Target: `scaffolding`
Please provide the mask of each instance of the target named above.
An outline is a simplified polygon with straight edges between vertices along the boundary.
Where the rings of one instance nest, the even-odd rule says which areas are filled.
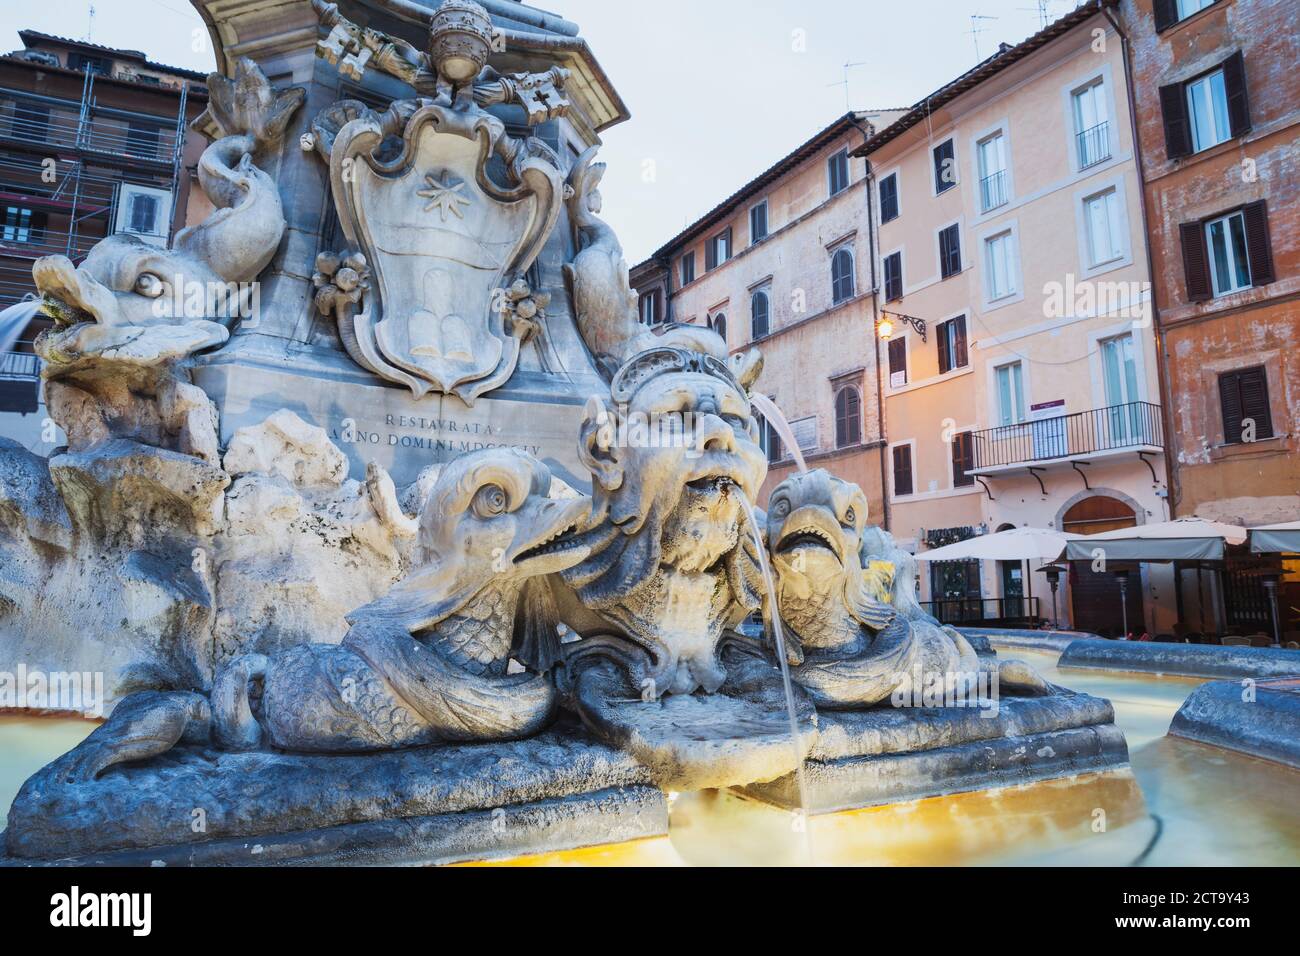
[[[96,94],[96,73],[85,72],[80,99],[63,98],[0,87],[0,309],[33,292],[30,265],[42,255],[61,254],[78,263],[99,240],[117,231],[130,231],[162,246],[170,242],[183,164],[189,82],[184,82],[175,90],[178,99],[175,117],[105,105]],[[124,189],[130,185],[168,194],[170,200],[152,229],[135,229],[121,218]]]

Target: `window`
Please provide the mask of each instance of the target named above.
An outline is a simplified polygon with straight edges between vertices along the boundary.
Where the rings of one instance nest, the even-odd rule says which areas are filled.
[[[1195,13],[1212,5],[1216,0],[1155,0],[1154,7],[1155,28],[1158,33],[1165,30]]]
[[[709,239],[706,245],[706,271],[713,269],[729,260],[731,256],[731,229],[729,228]]]
[[[791,433],[802,452],[811,453],[816,452],[818,445],[818,417],[813,415],[789,421]]]
[[[898,173],[892,173],[879,181],[880,219],[882,224],[893,220],[899,216]]]
[[[126,145],[128,155],[143,158],[159,158],[161,128],[155,125],[131,122],[128,126]]]
[[[1219,384],[1225,443],[1234,444],[1270,438],[1274,435],[1272,424],[1266,372],[1261,366],[1219,374]]]
[[[45,217],[43,213],[19,206],[7,206],[4,213],[3,225],[0,229],[0,235],[6,243],[27,243],[42,240]]]
[[[749,213],[750,239],[751,244],[759,242],[768,235],[768,208],[767,201],[765,200],[751,208]]]
[[[967,340],[966,321],[964,315],[939,323],[936,328],[936,334],[938,353],[939,373],[943,374],[955,369],[965,367],[969,364]]]
[[[991,302],[1014,294],[1016,290],[1016,282],[1012,232],[1008,230],[985,239],[988,298]]]
[[[1196,302],[1231,293],[1252,286],[1262,286],[1275,280],[1266,202],[1261,200],[1234,211],[1197,222],[1179,224],[1189,302]]]
[[[783,456],[783,451],[780,439],[774,427],[759,413],[755,412],[754,416],[757,422],[759,434],[759,444],[766,454],[766,460],[770,463],[779,462]]]
[[[680,260],[680,279],[682,287],[695,280],[695,253],[692,251],[683,255]]]
[[[1111,188],[1084,199],[1084,219],[1089,265],[1095,267],[1122,258],[1125,251],[1123,230],[1123,217],[1116,188]]]
[[[848,152],[846,148],[836,153],[828,159],[829,196],[834,196],[846,189],[849,184],[849,173]]]
[[[986,212],[1006,204],[1008,200],[1008,190],[1005,149],[1005,137],[1000,131],[978,142],[977,148],[979,165],[981,210]]]
[[[973,453],[973,434],[970,430],[954,434],[951,444],[952,474],[953,487],[969,486],[974,484],[974,476],[968,473],[974,468]]]
[[[883,261],[885,296],[887,302],[901,299],[903,295],[903,287],[901,250],[886,256]]]
[[[1102,427],[1108,435],[1108,448],[1152,440],[1149,424],[1136,402],[1140,401],[1137,367],[1132,333],[1126,334],[1099,341],[1105,399],[1107,408]]]
[[[641,296],[640,302],[641,322],[646,325],[653,325],[658,323],[659,319],[658,299],[659,293],[657,289],[648,291]]]
[[[751,300],[751,338],[755,340],[768,336],[770,329],[770,298],[767,292],[762,289],[753,293]]]
[[[959,225],[954,223],[940,231],[938,235],[939,245],[939,261],[941,277],[945,279],[959,273],[962,269],[960,248]]]
[[[115,220],[115,231],[132,233],[157,245],[165,244],[168,233],[167,217],[170,213],[171,195],[168,191],[124,182],[119,188],[118,205]]]
[[[1072,107],[1078,167],[1082,169],[1110,159],[1110,145],[1108,112],[1104,82],[1099,78],[1072,94]]]
[[[724,313],[718,313],[710,320],[709,325],[725,342],[727,339],[727,321]]]
[[[851,250],[846,248],[842,248],[835,251],[831,261],[832,283],[832,298],[833,304],[838,304],[852,298],[855,293],[854,262]]]
[[[1231,138],[1230,124],[1228,118],[1224,73],[1221,69],[1186,85],[1186,92],[1191,129],[1192,147],[1194,152],[1206,149]]]
[[[861,403],[858,388],[849,385],[840,388],[835,397],[836,447],[843,448],[859,443],[861,439]]]
[[[954,143],[951,138],[933,148],[934,182],[936,195],[944,192],[956,184],[957,178]]]
[[[1236,51],[1216,68],[1192,80],[1160,87],[1159,92],[1168,158],[1173,159],[1206,149],[1230,139],[1244,135],[1251,127],[1244,61],[1241,51]]]
[[[893,463],[893,493],[895,497],[909,495],[913,493],[912,449],[910,445],[899,445],[894,447],[892,451]]]
[[[905,337],[901,336],[888,341],[889,380],[891,388],[897,388],[907,384],[907,350]]]
[[[1023,370],[1020,361],[996,367],[995,376],[997,393],[999,425],[1004,426],[1016,424],[1026,420],[1023,386]]]
[[[71,69],[85,73],[90,73],[107,76],[111,71],[111,62],[105,58],[77,53],[72,53],[69,59],[69,65]]]
[[[1209,221],[1205,226],[1210,265],[1210,274],[1214,296],[1220,296],[1246,288],[1252,284],[1245,235],[1245,216],[1238,212]]]

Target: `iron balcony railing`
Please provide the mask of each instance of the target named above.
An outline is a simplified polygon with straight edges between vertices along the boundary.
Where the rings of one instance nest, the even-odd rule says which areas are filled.
[[[970,597],[944,598],[921,603],[922,608],[944,624],[1001,624],[1032,623],[1040,619],[1039,597],[980,598]]]
[[[1008,202],[1006,183],[1007,175],[1005,170],[999,170],[983,178],[980,183],[982,210],[986,212],[1002,205]]]
[[[974,472],[986,468],[1081,456],[1132,447],[1165,448],[1160,405],[1146,402],[1131,402],[1086,411],[981,430],[973,434]]]
[[[1105,121],[1076,134],[1079,163],[1080,168],[1086,168],[1109,159],[1111,155],[1109,133],[1109,123]]]

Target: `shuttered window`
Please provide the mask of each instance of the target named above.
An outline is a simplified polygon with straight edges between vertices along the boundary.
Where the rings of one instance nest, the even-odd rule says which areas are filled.
[[[888,341],[888,356],[891,387],[899,387],[907,383],[907,355],[905,338],[901,337]]]
[[[1234,444],[1273,437],[1273,431],[1266,373],[1263,365],[1220,374],[1219,384],[1225,443]]]
[[[885,289],[885,298],[887,302],[901,299],[903,295],[903,289],[901,255],[901,251],[892,253],[883,260],[884,283]]]
[[[706,271],[713,269],[729,260],[731,256],[731,229],[729,228],[709,239],[706,245]]]
[[[973,455],[973,434],[969,430],[955,434],[951,444],[953,487],[971,486],[974,482],[974,477],[968,473],[974,468]]]
[[[960,272],[962,267],[961,262],[960,241],[958,224],[954,223],[939,232],[939,256],[941,277],[945,279]]]
[[[896,497],[913,494],[912,450],[910,445],[900,445],[894,447],[892,451],[893,461],[893,492]]]
[[[854,262],[852,253],[847,247],[836,251],[832,257],[832,304],[838,304],[851,298],[855,295]]]
[[[861,439],[861,401],[857,388],[853,386],[844,386],[835,395],[836,447],[843,448],[859,443]]]
[[[695,253],[693,251],[685,254],[681,257],[680,264],[680,271],[681,285],[684,286],[695,280]]]
[[[960,316],[938,324],[936,332],[939,368],[940,374],[969,365],[965,316]]]
[[[1213,5],[1218,0],[1154,0],[1153,7],[1155,29],[1157,33],[1163,32],[1172,26],[1202,9]]]
[[[761,290],[753,293],[751,297],[751,339],[759,339],[768,335],[770,330],[770,298],[766,291]]]
[[[1260,286],[1275,280],[1266,201],[1260,200],[1231,212],[1179,225],[1188,302],[1198,302],[1253,286]]]
[[[848,153],[846,148],[834,154],[828,160],[828,180],[829,196],[835,196],[849,186],[849,172]]]
[[[1187,81],[1160,87],[1159,94],[1166,141],[1166,152],[1169,159],[1179,158],[1243,135],[1251,129],[1251,124],[1245,63],[1242,51],[1236,51],[1214,69]]]
[[[750,244],[757,243],[768,236],[768,208],[767,201],[765,200],[750,209],[749,219],[750,225]]]
[[[939,194],[956,185],[957,177],[954,145],[953,140],[948,139],[933,149],[935,193]]]
[[[891,221],[899,216],[898,178],[896,173],[892,173],[880,180],[879,186],[880,202],[880,220],[882,224]]]

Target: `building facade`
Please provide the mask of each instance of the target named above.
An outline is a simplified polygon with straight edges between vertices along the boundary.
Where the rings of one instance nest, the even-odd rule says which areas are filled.
[[[162,246],[188,221],[200,221],[211,209],[201,190],[194,188],[196,164],[207,141],[187,127],[205,109],[207,97],[203,74],[149,62],[142,52],[116,49],[20,30],[24,49],[0,57],[0,309],[33,293],[32,262],[45,255],[62,254],[77,262],[104,236],[125,231]],[[30,343],[47,323],[39,314],[19,335],[19,341],[0,357],[0,434],[45,455],[62,439],[47,426],[39,391],[38,362]]]
[[[1123,45],[1105,3],[1085,5],[1014,47],[1004,45],[995,55],[931,95],[856,151],[869,160],[881,282],[879,333],[886,355],[884,401],[891,531],[908,547],[920,552],[978,534],[1022,525],[1086,533],[1168,519],[1158,365],[1151,319],[1142,204],[1127,96]],[[1029,562],[922,562],[921,592],[939,618],[957,623],[1039,617],[1101,633],[1168,631],[1175,621],[1171,569],[1142,566],[1140,587],[1130,587],[1126,619],[1112,568],[1072,563],[1053,611],[1048,579]]]
[[[640,296],[642,321],[649,325],[668,322],[708,325],[724,336],[732,353],[759,346],[766,362],[757,387],[780,407],[808,467],[822,467],[863,487],[874,521],[882,520],[882,473],[877,346],[872,333],[873,260],[866,208],[866,164],[849,153],[893,119],[900,111],[845,114],[710,211],[632,270],[632,281]],[[763,437],[771,465],[759,502],[796,467],[791,450],[766,423]]]

